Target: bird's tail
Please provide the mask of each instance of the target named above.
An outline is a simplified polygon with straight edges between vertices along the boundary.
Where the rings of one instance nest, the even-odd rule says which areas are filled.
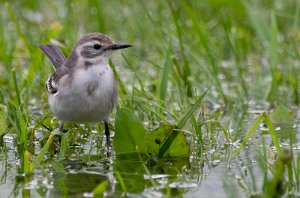
[[[55,68],[56,69],[60,68],[65,62],[66,60],[66,58],[62,52],[56,45],[50,44],[38,44],[39,48],[44,52]]]

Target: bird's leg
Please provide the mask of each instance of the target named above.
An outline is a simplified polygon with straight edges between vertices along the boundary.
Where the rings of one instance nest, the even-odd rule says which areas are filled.
[[[64,130],[64,123],[65,122],[61,121],[59,123],[59,128],[60,132],[64,133],[68,131]],[[61,135],[59,135],[58,138],[59,145],[61,145],[62,139]]]
[[[59,123],[59,129],[61,132],[65,132],[63,131],[64,129],[63,130],[64,126],[64,123],[65,122],[61,121]]]
[[[105,132],[107,145],[108,149],[110,146],[110,137],[109,126],[108,121],[104,121],[105,128]]]
[[[64,128],[64,121],[60,121],[59,124],[59,130],[63,133],[65,133],[69,130],[65,129]]]

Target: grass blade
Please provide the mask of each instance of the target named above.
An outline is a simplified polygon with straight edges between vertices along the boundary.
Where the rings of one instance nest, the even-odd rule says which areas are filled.
[[[264,122],[265,120],[267,126],[268,126],[271,137],[271,138],[276,149],[279,154],[282,154],[281,149],[276,137],[274,128],[272,123],[268,115],[264,112],[256,119],[256,120],[248,132],[246,136],[241,144],[234,154],[231,159],[234,159],[239,153],[244,146],[245,144],[249,139],[255,130],[256,129],[257,129],[261,121],[264,119]]]
[[[194,111],[198,108],[202,101],[208,90],[208,88],[198,99],[195,103],[191,108],[180,121],[177,126],[177,129],[181,130],[184,126],[189,118],[190,118]]]
[[[62,133],[58,130],[60,129],[55,129],[50,135],[46,143],[43,148],[42,148],[40,152],[33,161],[30,168],[30,172],[32,172],[37,168],[39,167],[41,162],[43,158],[47,152],[52,142],[55,135],[60,134]]]
[[[169,53],[168,53],[166,57],[166,58],[164,66],[163,74],[161,79],[160,88],[160,99],[161,101],[165,101],[165,99],[167,91],[167,86],[169,73],[170,73],[172,68],[172,64]]]
[[[68,145],[68,143],[66,135],[67,135],[66,133],[62,133],[61,136],[61,140],[59,154],[59,159],[63,159],[67,151]]]
[[[280,154],[282,153],[281,150],[280,146],[278,142],[275,134],[275,130],[269,116],[264,112],[262,113],[264,114],[262,114],[267,125],[268,126],[272,141],[278,153]]]
[[[158,158],[162,157],[169,148],[179,133],[180,131],[184,126],[188,120],[193,114],[194,112],[198,107],[201,103],[208,90],[208,88],[199,98],[195,103],[185,115],[180,121],[176,127],[171,134],[163,144],[158,153]]]
[[[97,196],[102,197],[103,195],[103,194],[105,191],[109,183],[109,181],[107,180],[105,180],[99,184],[93,191],[94,198],[95,197],[99,197]]]
[[[241,144],[238,148],[233,155],[231,159],[233,160],[240,152],[241,150],[248,141],[249,140],[251,136],[257,128],[263,119],[264,115],[262,113],[255,121],[254,123],[246,135],[246,136]]]
[[[16,93],[18,104],[22,109],[21,100],[19,88],[17,81],[16,72],[15,68],[13,68],[12,72],[13,78],[14,88]]]

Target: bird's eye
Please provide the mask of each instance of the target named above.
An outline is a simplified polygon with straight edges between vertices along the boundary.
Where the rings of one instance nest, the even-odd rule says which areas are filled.
[[[93,48],[94,46],[94,50],[95,48],[97,50],[101,48],[103,46],[99,44],[94,44]]]

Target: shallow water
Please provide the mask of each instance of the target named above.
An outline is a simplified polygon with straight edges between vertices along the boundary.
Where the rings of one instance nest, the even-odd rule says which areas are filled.
[[[6,150],[2,149],[0,155],[0,197],[58,197],[62,196],[79,197],[93,197],[93,190],[100,184],[104,182],[108,183],[103,196],[110,197],[126,196],[131,197],[163,197],[167,196],[202,197],[246,197],[260,193],[262,184],[263,172],[259,165],[259,158],[262,148],[262,138],[268,146],[267,150],[270,156],[276,156],[276,151],[269,135],[258,132],[254,133],[245,148],[235,160],[230,160],[230,156],[240,144],[241,140],[233,142],[228,146],[222,133],[218,132],[215,136],[217,142],[208,146],[202,155],[198,155],[195,148],[189,158],[167,158],[157,161],[153,161],[135,156],[122,156],[116,157],[113,151],[110,156],[106,156],[105,143],[99,144],[94,143],[100,140],[97,133],[81,136],[83,144],[70,145],[66,159],[59,160],[55,153],[47,155],[40,168],[30,175],[18,174],[19,163],[11,135],[5,135],[4,140]],[[44,138],[42,129],[36,134],[36,148],[40,141]],[[291,127],[295,130],[295,139],[299,141],[299,125],[295,124]],[[289,147],[289,139],[280,142],[282,147]],[[300,146],[296,143],[293,148],[296,153]],[[275,163],[276,158],[269,157],[270,163]],[[256,117],[257,113],[250,112],[249,117]],[[264,125],[260,125],[260,131],[265,131]],[[197,140],[193,146],[198,145]]]

